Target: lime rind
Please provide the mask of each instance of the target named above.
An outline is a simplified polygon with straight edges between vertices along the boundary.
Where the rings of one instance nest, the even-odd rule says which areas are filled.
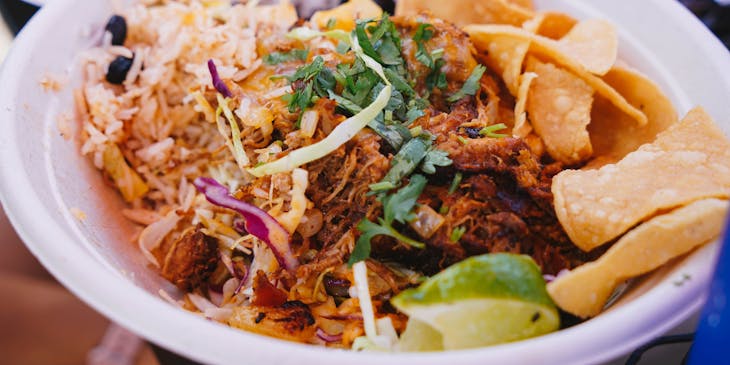
[[[391,301],[397,308],[406,303],[433,304],[473,298],[496,298],[513,299],[551,306],[555,305],[547,292],[541,270],[529,256],[501,253],[472,257],[451,266],[431,278],[418,287],[404,291]]]
[[[401,337],[401,350],[406,351],[432,351],[471,348],[515,341],[548,333],[557,330],[560,324],[558,312],[546,289],[546,285],[539,268],[529,256],[509,254],[489,254],[470,258],[452,266],[429,279],[420,286],[403,292],[391,300],[394,306],[409,316],[409,327]],[[434,331],[441,335],[440,343]],[[414,333],[418,330],[425,333]]]

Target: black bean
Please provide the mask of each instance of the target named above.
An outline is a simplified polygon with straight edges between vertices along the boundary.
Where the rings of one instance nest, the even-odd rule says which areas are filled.
[[[481,128],[467,127],[465,127],[464,130],[469,137],[470,138],[474,139],[476,138],[480,138],[481,136],[480,134]]]
[[[349,293],[348,290],[351,285],[350,281],[346,279],[338,278],[332,276],[328,274],[324,276],[324,281],[323,279],[325,289],[328,295],[339,297],[349,297]]]
[[[106,25],[105,30],[111,33],[112,37],[112,45],[116,45],[120,46],[124,44],[127,36],[127,26],[125,18],[121,16],[117,15],[113,15],[109,20]]]
[[[133,63],[133,58],[129,58],[121,56],[119,56],[111,62],[108,69],[106,76],[106,80],[110,83],[120,85],[123,83]]]

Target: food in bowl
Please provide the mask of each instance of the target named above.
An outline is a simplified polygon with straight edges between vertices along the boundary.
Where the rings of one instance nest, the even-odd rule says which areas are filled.
[[[369,0],[354,0],[334,9],[317,13],[308,22],[299,20],[291,4],[265,5],[191,1],[132,6],[109,19],[101,46],[84,53],[84,85],[75,93],[82,130],[82,150],[129,204],[123,215],[143,227],[135,240],[148,261],[185,295],[180,302],[160,293],[176,305],[238,328],[293,341],[359,349],[422,351],[468,348],[524,339],[560,329],[559,310],[585,319],[599,314],[619,283],[652,270],[714,238],[720,230],[730,188],[730,143],[700,107],[679,121],[671,102],[652,81],[617,59],[617,35],[611,24],[601,20],[577,20],[565,14],[536,11],[525,1],[399,2],[393,18]],[[459,16],[468,4],[473,4],[473,19]]]

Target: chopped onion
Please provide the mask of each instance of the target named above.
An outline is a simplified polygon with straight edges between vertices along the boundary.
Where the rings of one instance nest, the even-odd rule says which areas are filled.
[[[292,180],[293,186],[290,192],[291,197],[290,210],[277,216],[277,220],[291,233],[293,234],[299,225],[308,205],[308,201],[305,194],[308,184],[308,171],[306,170],[297,168],[292,171]]]
[[[262,241],[270,248],[280,265],[288,271],[293,271],[298,265],[298,261],[291,250],[289,233],[279,222],[266,212],[251,204],[239,200],[231,196],[227,188],[211,178],[197,178],[193,183],[199,191],[205,195],[207,200],[212,204],[234,210],[241,214],[246,221],[245,227],[248,232]]]
[[[302,165],[323,157],[335,150],[351,139],[371,121],[375,119],[381,111],[385,109],[391,97],[392,86],[385,76],[382,66],[377,61],[366,55],[357,41],[356,37],[351,37],[352,47],[358,57],[362,59],[366,66],[379,75],[386,85],[380,92],[374,101],[360,112],[342,122],[324,139],[314,144],[294,150],[284,157],[275,161],[247,170],[256,177],[261,177],[291,170]]]
[[[445,222],[445,218],[440,214],[427,205],[418,205],[415,210],[416,219],[409,223],[410,227],[414,229],[422,238],[427,239],[434,235]]]
[[[227,254],[222,251],[224,250],[220,250],[219,256],[220,256],[221,261],[224,265],[228,271],[233,277],[237,277],[235,270],[234,270],[232,261],[231,257]]]
[[[302,135],[309,138],[313,137],[317,127],[319,120],[319,113],[315,110],[306,110],[302,115],[301,126],[300,131]]]
[[[343,336],[342,334],[335,335],[331,335],[327,333],[327,332],[320,328],[317,328],[316,335],[319,338],[324,341],[329,343],[334,342],[338,342],[342,340]]]
[[[188,293],[188,298],[196,308],[202,312],[204,312],[209,309],[218,308],[217,306],[216,306],[211,302],[207,299],[199,295],[192,293]]]
[[[208,68],[211,75],[213,85],[216,90],[226,98],[230,98],[234,95],[232,93],[225,83],[220,77],[216,66],[213,60],[211,58],[208,62]]]
[[[163,240],[176,226],[182,217],[178,216],[175,210],[173,210],[164,217],[156,222],[151,224],[144,229],[141,233],[138,240],[138,244],[144,256],[154,265],[159,268],[160,264],[151,252],[151,251],[159,246]]]

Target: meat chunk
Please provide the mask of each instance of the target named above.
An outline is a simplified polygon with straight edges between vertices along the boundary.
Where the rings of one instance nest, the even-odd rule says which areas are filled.
[[[322,211],[324,218],[323,226],[316,236],[317,242],[324,247],[334,244],[347,232],[351,230],[357,223],[361,219],[369,213],[377,204],[374,196],[368,196],[369,185],[379,181],[384,177],[390,166],[389,158],[380,153],[381,139],[373,131],[363,130],[351,141],[336,151],[308,166],[310,173],[310,185],[307,191],[307,195],[315,205]]]
[[[273,337],[299,342],[311,342],[314,338],[316,329],[315,320],[309,307],[305,304],[299,301],[290,301],[276,307],[246,306],[235,306],[233,315],[228,319],[229,325],[246,330]]]
[[[458,172],[464,175],[463,181],[452,194],[446,185],[429,185],[421,196],[419,202],[444,213],[445,222],[437,232],[426,240],[426,250],[414,250],[381,235],[375,239],[373,246],[374,256],[403,262],[415,269],[433,273],[470,256],[495,252],[510,252],[530,255],[542,268],[544,272],[554,274],[565,268],[572,268],[590,259],[594,254],[585,254],[573,246],[555,216],[552,195],[550,191],[552,176],[561,169],[559,165],[543,165],[521,138],[473,138],[464,143],[458,140],[452,132],[446,141],[439,144],[438,148],[448,152],[454,165],[441,171],[442,175],[451,176]],[[464,231],[456,242],[455,230]],[[408,236],[417,237],[405,227]]]
[[[412,39],[421,24],[430,24],[429,29],[433,31],[433,35],[430,40],[425,41],[426,52],[443,49],[443,66],[440,70],[445,76],[448,84],[446,91],[449,95],[459,90],[477,64],[475,57],[476,52],[467,34],[452,24],[439,19],[423,16],[413,17],[394,17],[393,20],[401,35],[402,47],[402,55],[405,60],[409,73],[416,79],[416,90],[422,95],[426,94],[425,91],[432,92],[426,89],[426,79],[432,71],[415,57],[418,50],[418,43]],[[441,99],[439,90],[435,91],[432,102]]]
[[[172,245],[166,256],[161,272],[163,277],[171,282],[181,290],[187,292],[192,291],[204,285],[210,277],[217,265],[218,257],[218,244],[217,239],[206,235],[201,231],[201,227],[199,225],[196,229],[185,234]]]
[[[263,270],[258,270],[253,281],[253,295],[251,299],[252,306],[275,307],[284,304],[287,300],[287,293],[280,289],[279,289],[268,280]]]

